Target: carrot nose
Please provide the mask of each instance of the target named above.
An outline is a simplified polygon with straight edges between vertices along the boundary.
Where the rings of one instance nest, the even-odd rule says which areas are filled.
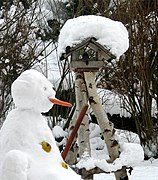
[[[63,106],[71,107],[73,105],[71,103],[59,100],[60,99],[48,98],[53,104],[55,104]]]

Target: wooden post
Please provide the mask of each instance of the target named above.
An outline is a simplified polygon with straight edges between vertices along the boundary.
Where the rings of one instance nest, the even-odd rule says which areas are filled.
[[[89,133],[89,124],[88,115],[86,114],[80,126],[78,135],[79,151],[79,156],[80,158],[84,157],[85,153],[90,156],[90,150]],[[84,76],[83,73],[76,72],[76,81],[75,85],[76,101],[76,108],[78,111],[79,114],[81,108],[88,103],[88,99],[86,87],[84,80]]]
[[[90,147],[89,134],[89,124],[88,115],[86,114],[80,126],[78,133],[78,137],[79,153],[79,157],[80,159],[90,157],[91,155]],[[76,102],[76,110],[78,110],[77,112],[79,113],[81,108],[88,103],[88,99],[86,85],[84,80],[84,76],[83,72],[77,72],[75,73],[76,77],[75,84]],[[93,175],[92,175],[85,179],[86,178],[83,178],[84,174],[83,174],[81,170],[81,172],[82,178],[85,180],[91,180],[93,179]]]
[[[119,157],[119,145],[117,141],[115,140],[114,135],[114,131],[112,123],[110,123],[106,114],[102,106],[101,102],[97,93],[95,78],[96,80],[96,72],[84,72],[84,75],[88,93],[89,101],[92,108],[96,117],[102,133],[104,138],[104,140],[107,146],[110,158],[110,162],[112,162],[117,158]],[[116,178],[116,180],[128,180],[127,171],[126,173],[126,168],[122,167],[122,169],[114,173]]]

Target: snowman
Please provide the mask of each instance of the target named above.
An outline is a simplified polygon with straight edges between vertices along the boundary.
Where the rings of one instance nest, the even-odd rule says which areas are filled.
[[[55,92],[52,87],[52,85],[42,74],[35,70],[25,70],[13,83],[11,89],[13,100],[15,104],[16,108],[9,113],[4,123],[0,132],[0,180],[75,180],[81,180],[80,176],[75,173],[63,160],[60,153],[53,136],[51,131],[48,126],[45,118],[41,114],[41,112],[48,112],[49,109],[51,109],[53,104],[57,104],[65,106],[70,106],[71,104],[59,100],[55,98]]]

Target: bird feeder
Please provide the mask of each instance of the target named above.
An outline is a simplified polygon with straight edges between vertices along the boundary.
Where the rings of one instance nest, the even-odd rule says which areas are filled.
[[[61,60],[66,59],[70,59],[70,61],[71,69],[76,72],[82,72],[97,71],[102,67],[105,61],[111,61],[111,60],[116,58],[110,51],[97,42],[96,38],[87,38],[79,44],[73,47],[67,46],[65,50],[66,52],[62,54],[61,58],[60,58]]]

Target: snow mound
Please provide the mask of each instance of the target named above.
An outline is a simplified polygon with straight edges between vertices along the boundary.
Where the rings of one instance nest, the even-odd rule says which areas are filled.
[[[67,134],[60,126],[56,125],[56,127],[55,125],[52,131],[54,137],[56,138],[63,137],[67,136]]]
[[[87,38],[94,37],[96,38],[98,43],[99,43],[106,48],[108,48],[112,54],[113,54],[118,58],[128,49],[129,45],[128,33],[126,28],[125,27],[121,22],[112,20],[101,16],[89,15],[85,16],[81,16],[76,18],[70,19],[65,23],[60,32],[58,43],[58,49],[59,55],[60,57],[62,53],[65,53],[65,50],[67,46],[73,47],[78,44],[82,42],[83,40]]]
[[[119,158],[118,158],[112,163],[107,163],[106,159],[101,159],[101,160],[93,158],[94,157],[85,158],[81,159],[77,164],[77,168],[81,169],[84,168],[87,170],[93,169],[93,168],[97,167],[108,173],[113,172],[114,172],[120,169],[124,166],[129,167],[134,167],[139,164],[139,163],[143,161],[144,157],[144,154],[143,149],[140,144],[128,143],[121,143],[120,146],[120,150],[121,152]]]

